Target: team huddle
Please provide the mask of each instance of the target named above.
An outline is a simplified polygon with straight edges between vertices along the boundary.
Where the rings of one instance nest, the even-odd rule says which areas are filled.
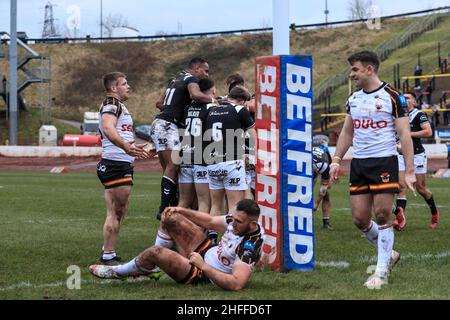
[[[103,79],[107,95],[100,108],[100,132],[102,139],[102,158],[97,167],[97,175],[104,186],[107,214],[103,230],[104,241],[100,260],[102,264],[90,266],[91,274],[101,278],[121,278],[145,275],[157,279],[163,271],[177,282],[186,284],[211,283],[228,290],[239,290],[245,287],[255,266],[260,260],[264,234],[258,222],[260,209],[254,199],[255,169],[254,160],[255,143],[254,98],[244,86],[244,80],[237,74],[231,75],[226,82],[228,93],[224,96],[217,97],[215,83],[209,76],[209,65],[203,58],[193,58],[187,68],[171,79],[155,105],[160,111],[151,125],[151,137],[155,150],[150,150],[147,144],[135,144],[133,136],[133,122],[124,102],[128,99],[130,87],[124,74],[116,72],[105,75]],[[436,228],[440,216],[431,193],[425,186],[426,159],[419,140],[429,132],[425,120],[422,116],[417,131],[427,131],[417,136],[413,146],[407,114],[412,114],[413,97],[403,96],[377,77],[379,60],[375,53],[364,51],[351,56],[348,60],[351,66],[350,77],[355,81],[357,89],[347,101],[347,116],[333,157],[323,145],[313,148],[314,182],[320,174],[321,184],[314,206],[315,211],[322,202],[324,228],[330,230],[331,184],[338,180],[340,162],[352,144],[354,151],[350,174],[350,199],[354,223],[378,250],[377,269],[364,285],[371,290],[387,284],[392,269],[401,257],[393,248],[394,240],[393,228],[403,230],[405,226],[406,187],[414,192],[417,178],[417,188],[432,210],[432,229]],[[161,200],[156,216],[160,223],[154,245],[124,264],[116,252],[116,243],[121,224],[126,214],[133,181],[133,163],[135,158],[147,159],[153,156],[156,151],[163,171],[161,182]],[[391,218],[394,196],[401,188],[402,193],[397,198],[396,217],[393,223]],[[416,167],[423,170],[414,172],[413,153],[417,156]],[[400,171],[397,158],[400,150]],[[377,218],[372,222],[372,210]]]

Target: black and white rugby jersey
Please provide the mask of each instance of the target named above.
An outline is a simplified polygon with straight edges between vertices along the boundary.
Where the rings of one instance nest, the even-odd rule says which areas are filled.
[[[409,114],[410,128],[411,132],[417,132],[423,130],[422,125],[426,123],[430,123],[428,118],[426,114],[418,109],[414,108]],[[419,154],[425,152],[425,150],[421,142],[421,138],[412,137],[413,143],[414,154]]]
[[[206,130],[205,139],[208,139],[209,145],[205,148],[209,151],[214,163],[237,160],[243,160],[245,152],[245,142],[244,135],[245,131],[253,127],[255,124],[249,113],[248,109],[241,105],[237,105],[230,103],[225,103],[221,105],[212,107],[209,112],[206,121]],[[210,159],[207,164],[210,164]]]
[[[176,124],[179,128],[184,126],[184,112],[186,107],[191,101],[191,99],[188,88],[188,85],[192,83],[198,83],[199,79],[186,71],[182,71],[173,79],[168,83],[166,91],[162,109],[160,113],[155,118],[160,119]]]
[[[368,158],[388,157],[397,154],[396,145],[396,140],[395,119],[401,117],[408,116],[406,98],[383,81],[381,86],[375,90],[370,92],[366,92],[362,89],[353,93],[347,100],[347,114],[351,116],[354,130],[353,143],[354,152],[352,157],[361,159]]]

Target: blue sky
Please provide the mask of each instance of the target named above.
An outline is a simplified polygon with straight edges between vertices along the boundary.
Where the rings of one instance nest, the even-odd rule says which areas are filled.
[[[110,14],[120,14],[129,21],[129,25],[139,30],[140,35],[153,35],[158,32],[162,31],[166,33],[191,33],[268,27],[272,27],[272,0],[145,0],[53,0],[54,8],[54,16],[57,27],[63,35],[67,29],[66,24],[73,14],[70,10],[74,4],[79,10],[79,28],[76,35],[83,36],[90,34],[93,38],[100,35],[100,3],[103,2],[103,18]],[[42,33],[44,17],[44,7],[48,0],[18,0],[18,31],[25,31],[30,38],[40,37]],[[290,0],[290,23],[301,24],[324,22],[325,0]],[[442,6],[450,5],[450,0],[373,0],[372,3],[380,8],[382,15],[387,15],[427,9]],[[329,21],[345,20],[349,18],[348,4],[350,0],[328,0]],[[10,31],[10,0],[0,0],[0,31]]]

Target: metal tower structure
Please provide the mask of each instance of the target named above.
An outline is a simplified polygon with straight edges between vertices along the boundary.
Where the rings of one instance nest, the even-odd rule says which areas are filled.
[[[54,22],[55,20],[53,16],[53,4],[49,2],[45,5],[45,11],[44,24],[43,28],[42,37],[44,38],[52,36],[56,36],[56,30]]]

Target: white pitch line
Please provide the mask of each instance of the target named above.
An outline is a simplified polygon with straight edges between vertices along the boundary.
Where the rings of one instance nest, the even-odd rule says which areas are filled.
[[[401,259],[402,261],[407,260],[419,260],[442,259],[449,257],[450,257],[450,251],[442,251],[444,252],[436,253],[437,254],[429,253],[416,254],[414,253],[401,253]],[[365,256],[361,258],[361,261],[371,263],[376,262],[377,259],[376,256]]]
[[[31,224],[54,223],[58,223],[65,222],[69,223],[73,222],[94,221],[98,220],[95,218],[79,218],[77,219],[43,219],[35,220],[31,219],[27,220],[2,221],[0,221],[0,225],[5,224],[30,223]],[[126,217],[126,220],[144,220],[151,219],[153,218],[149,213],[149,216],[132,216]]]
[[[4,287],[0,287],[0,292],[21,289],[40,289],[45,288],[66,287],[67,283],[62,281],[58,281],[58,282],[43,284],[36,285],[29,282],[20,282],[16,284],[10,286]],[[100,284],[102,285],[114,283],[121,283],[126,282],[130,283],[143,282],[157,282],[151,278],[145,277],[139,277],[137,278],[130,278],[123,280],[115,280],[111,279],[101,280],[81,280],[81,284]]]
[[[342,268],[348,268],[350,265],[350,263],[346,261],[339,261],[323,262],[320,261],[316,262],[316,265],[321,267],[325,267]]]

